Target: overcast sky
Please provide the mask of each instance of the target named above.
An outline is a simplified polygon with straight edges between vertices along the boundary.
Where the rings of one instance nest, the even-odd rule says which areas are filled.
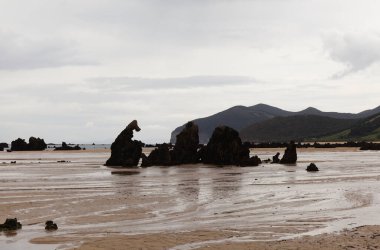
[[[42,137],[48,142],[112,142],[116,135],[133,119],[137,119],[142,129],[135,137],[148,143],[169,141],[171,130],[189,120],[210,115],[235,105],[251,105],[264,103],[297,112],[311,105],[324,111],[357,112],[379,106],[380,95],[380,1],[369,0],[178,0],[0,0],[0,141],[8,142],[19,137],[28,138],[32,135]]]

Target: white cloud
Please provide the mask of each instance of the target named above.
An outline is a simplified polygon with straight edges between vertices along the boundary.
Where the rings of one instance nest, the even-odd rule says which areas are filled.
[[[335,33],[324,36],[324,45],[325,49],[331,58],[336,62],[344,64],[345,68],[343,71],[338,73],[333,76],[334,79],[342,78],[350,74],[365,70],[380,61],[380,35],[376,33],[368,33],[364,34],[360,33],[347,33],[343,34],[339,33]]]

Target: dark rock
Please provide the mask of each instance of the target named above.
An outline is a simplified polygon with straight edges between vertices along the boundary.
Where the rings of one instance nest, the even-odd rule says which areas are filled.
[[[280,153],[278,152],[277,151],[276,156],[275,154],[272,158],[272,163],[280,163],[280,158],[279,160]]]
[[[136,140],[132,140],[133,136],[133,130],[139,131],[141,130],[138,126],[137,120],[134,120],[120,133],[111,146],[111,157],[107,161],[105,165],[108,166],[121,166],[128,167],[137,166],[141,157],[142,153],[142,143]]]
[[[55,230],[59,229],[58,228],[57,224],[50,220],[48,220],[47,222],[46,220],[45,226],[45,230],[51,231]]]
[[[66,150],[81,150],[81,147],[78,145],[74,146],[74,147],[67,145],[67,143],[66,142],[62,142],[62,146],[61,147],[57,147],[53,150],[55,151]]]
[[[29,140],[29,146],[28,144],[29,150],[34,151],[45,150],[47,148],[47,144],[45,143],[44,139],[32,137],[30,137]]]
[[[176,137],[176,143],[173,150],[171,154],[172,156],[172,161],[176,164],[188,164],[197,163],[199,158],[198,159],[197,151],[199,143],[198,126],[192,122],[188,122],[185,127]]]
[[[29,143],[28,143],[23,139],[19,138],[14,141],[12,141],[11,146],[11,151],[41,151],[46,149],[47,147],[47,145],[44,140],[40,138],[30,137],[29,139]]]
[[[142,160],[141,167],[160,166],[168,166],[173,165],[171,154],[173,152],[169,150],[169,145],[165,143],[160,145],[150,153],[148,157],[144,154],[142,156]]]
[[[297,159],[296,145],[295,145],[294,141],[291,141],[287,147],[283,156],[281,160],[280,161],[281,164],[292,164],[296,163]]]
[[[0,151],[4,151],[4,149],[9,147],[10,146],[6,143],[0,143]]]
[[[202,162],[207,164],[226,165],[241,165],[242,163],[246,164],[249,157],[249,148],[243,145],[241,140],[237,131],[227,126],[218,126],[214,131],[207,146],[202,149]]]
[[[310,163],[310,165],[308,165],[306,171],[310,172],[314,172],[319,171],[318,167],[313,163]]]
[[[16,161],[12,161],[9,163],[13,164],[16,164]]]
[[[5,230],[14,230],[21,229],[22,227],[21,223],[17,221],[17,218],[7,218],[4,224],[0,224],[0,231]]]
[[[360,148],[360,150],[380,150],[380,143],[375,143],[369,142],[371,143],[366,142],[362,142]]]
[[[16,140],[11,142],[11,150],[14,151],[27,151],[29,149],[28,144],[24,139],[19,138],[17,139]]]

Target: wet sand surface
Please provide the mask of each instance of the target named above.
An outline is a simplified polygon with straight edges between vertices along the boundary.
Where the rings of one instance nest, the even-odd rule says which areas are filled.
[[[215,249],[266,249],[253,247],[255,243],[265,247],[273,244],[296,244],[297,240],[287,240],[304,235],[318,235],[366,225],[380,225],[380,166],[380,152],[342,149],[302,149],[298,150],[299,162],[295,165],[262,164],[258,167],[218,167],[203,165],[187,165],[175,167],[154,167],[143,169],[113,169],[102,166],[111,153],[107,150],[93,150],[70,152],[0,152],[0,213],[2,222],[9,217],[17,217],[23,225],[23,229],[16,232],[0,232],[0,249],[71,249],[80,247],[84,249],[196,249],[200,248]],[[351,236],[369,231],[367,236],[357,238],[362,240],[366,237],[376,240],[377,227],[366,227],[350,231]],[[269,158],[278,151],[282,153],[284,149],[259,149],[252,152],[263,159]],[[57,222],[59,230],[55,232],[44,232],[44,222],[49,219]],[[315,162],[321,171],[316,173],[309,173],[304,170],[310,162]],[[287,245],[278,245],[284,250]],[[267,243],[274,240],[286,240]],[[59,160],[71,161],[63,163]],[[9,163],[16,160],[16,164]]]

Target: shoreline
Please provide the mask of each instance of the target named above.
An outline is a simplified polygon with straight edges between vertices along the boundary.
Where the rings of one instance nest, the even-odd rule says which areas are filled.
[[[253,240],[247,239],[244,232],[236,232],[232,230],[213,231],[211,230],[200,230],[188,232],[143,234],[137,235],[114,235],[95,237],[92,238],[76,236],[72,238],[68,237],[43,237],[30,240],[34,244],[60,244],[71,243],[71,248],[69,244],[63,249],[78,250],[109,249],[118,250],[128,249],[131,250],[159,250],[163,249],[176,250],[227,250],[231,249],[238,250],[256,250],[283,249],[287,250],[296,249],[314,250],[321,249],[377,249],[380,245],[380,225],[366,225],[327,234],[326,233],[317,235],[295,236],[290,239],[268,240]],[[72,243],[76,240],[76,244]]]

